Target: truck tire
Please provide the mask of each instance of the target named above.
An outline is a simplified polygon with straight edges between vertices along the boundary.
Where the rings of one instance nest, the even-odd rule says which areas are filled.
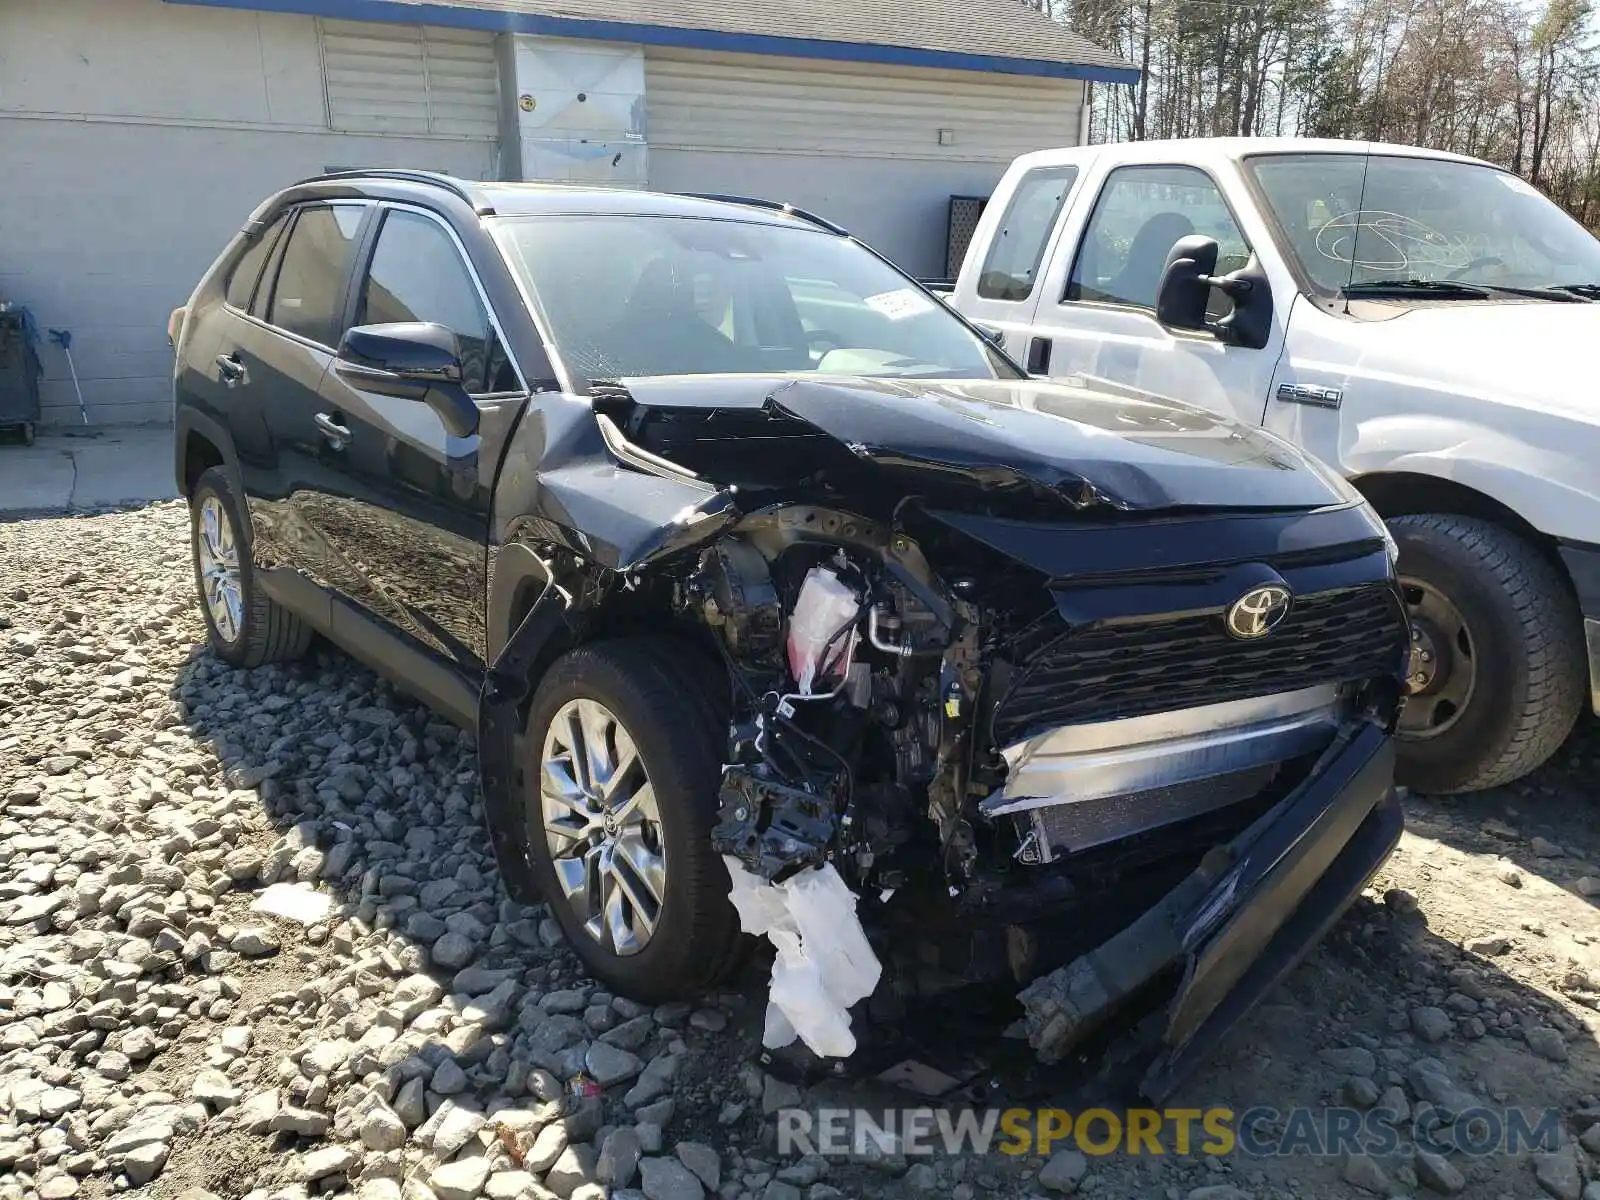
[[[654,638],[626,638],[576,647],[547,670],[531,702],[526,729],[524,811],[535,880],[570,945],[592,975],[619,994],[650,1004],[693,998],[725,979],[737,966],[743,941],[725,867],[709,839],[717,814],[723,738],[707,704],[686,701],[683,660],[674,649]]]
[[[1485,789],[1511,782],[1540,766],[1559,748],[1576,723],[1587,684],[1581,622],[1574,600],[1555,567],[1517,534],[1485,520],[1446,514],[1414,514],[1388,521],[1400,550],[1398,572],[1413,626],[1413,654],[1407,703],[1400,719],[1398,781],[1422,793],[1447,794]]]
[[[244,508],[232,491],[226,471],[214,466],[201,474],[190,497],[192,555],[201,609],[211,650],[220,659],[237,667],[254,668],[267,663],[289,661],[304,656],[314,633],[299,617],[261,593],[255,582]]]

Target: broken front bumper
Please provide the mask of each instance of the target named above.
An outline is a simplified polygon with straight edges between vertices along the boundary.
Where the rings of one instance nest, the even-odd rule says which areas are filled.
[[[1169,1005],[1162,1045],[1140,1088],[1159,1104],[1250,1008],[1318,942],[1393,850],[1402,829],[1401,809],[1393,788],[1394,747],[1379,725],[1365,722],[1343,729],[1302,784],[1232,842],[1214,849],[1196,871],[1131,925],[1097,949],[1037,981],[1022,993],[1031,1041],[1045,1061],[1055,1061],[1146,984],[1170,971],[1181,972],[1181,981]]]

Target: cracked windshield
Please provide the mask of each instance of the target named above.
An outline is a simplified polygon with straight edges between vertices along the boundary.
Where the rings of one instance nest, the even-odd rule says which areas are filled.
[[[1334,294],[1400,285],[1432,285],[1441,298],[1477,298],[1499,289],[1530,290],[1551,299],[1573,299],[1600,284],[1600,242],[1525,181],[1504,171],[1468,163],[1408,157],[1317,154],[1260,156],[1247,161],[1282,231],[1284,244],[1319,291]]]

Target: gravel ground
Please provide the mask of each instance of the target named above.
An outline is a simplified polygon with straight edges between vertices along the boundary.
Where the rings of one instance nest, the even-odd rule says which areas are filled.
[[[787,1102],[919,1103],[869,1086],[837,1083],[800,1097],[752,1065],[764,995],[758,963],[728,994],[651,1010],[606,994],[584,977],[543,912],[503,901],[481,825],[471,742],[331,650],[293,668],[235,672],[205,654],[192,594],[184,508],[172,503],[134,511],[0,524],[0,1200],[93,1196],[134,1188],[156,1195],[285,1197],[352,1192],[365,1199],[701,1200],[1062,1194],[1220,1200],[1434,1193],[1600,1200],[1600,1183],[1585,1184],[1600,1157],[1600,824],[1592,786],[1600,773],[1600,733],[1589,720],[1554,765],[1520,786],[1453,801],[1409,800],[1410,833],[1367,897],[1180,1094],[1174,1104],[1426,1108],[1513,1105],[1560,1111],[1561,1148],[1548,1153],[1441,1159],[1399,1151],[1375,1158],[987,1157],[881,1155],[869,1162],[780,1157],[770,1110]],[[1070,1078],[996,1066],[996,1095],[1071,1102]]]

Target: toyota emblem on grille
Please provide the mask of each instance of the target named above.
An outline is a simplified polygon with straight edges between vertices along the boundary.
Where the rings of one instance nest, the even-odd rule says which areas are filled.
[[[1227,630],[1233,637],[1244,640],[1251,640],[1263,637],[1284,620],[1290,610],[1291,594],[1287,587],[1277,585],[1265,585],[1253,589],[1243,595],[1228,608],[1225,619]]]

